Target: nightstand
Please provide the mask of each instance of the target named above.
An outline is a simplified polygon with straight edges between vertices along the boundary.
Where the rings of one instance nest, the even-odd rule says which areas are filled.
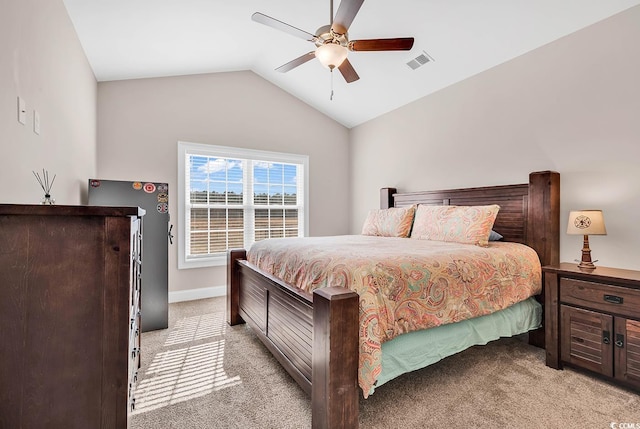
[[[556,369],[562,369],[563,365],[585,369],[606,377],[622,385],[640,390],[640,271],[600,267],[588,271],[582,270],[575,264],[561,263],[557,265],[543,267],[545,294],[545,319],[546,365]]]

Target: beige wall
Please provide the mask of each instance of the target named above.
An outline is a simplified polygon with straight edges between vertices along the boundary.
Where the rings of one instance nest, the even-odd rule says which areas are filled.
[[[86,178],[96,173],[96,114],[97,84],[77,37],[62,0],[0,0],[0,154],[0,203],[39,203],[43,193],[32,172],[47,169],[51,175],[57,174],[51,193],[59,204],[77,204],[86,201]],[[27,109],[26,126],[17,121],[17,96],[25,99]],[[34,109],[39,112],[41,125],[40,136],[33,132]]]
[[[255,74],[247,71],[174,77],[105,82],[98,84],[98,177],[104,179],[123,180],[164,181],[170,184],[170,214],[177,238],[177,141],[184,141],[309,155],[310,235],[330,235],[347,233],[349,228],[348,169],[348,130]],[[199,288],[223,286],[225,282],[225,267],[185,269],[177,270],[177,242],[170,248],[169,283],[170,292]]]
[[[565,235],[569,209],[602,208],[609,235],[591,237],[592,256],[605,266],[640,269],[640,227],[637,222],[640,209],[640,59],[640,7],[636,7],[415,102],[351,130],[351,232],[358,232],[368,209],[378,207],[378,188],[391,185],[405,191],[491,185],[527,182],[529,171],[554,170],[561,173],[561,261],[570,261],[580,257],[582,237]]]

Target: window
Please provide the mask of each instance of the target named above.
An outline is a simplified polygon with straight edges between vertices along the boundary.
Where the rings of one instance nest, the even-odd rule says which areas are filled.
[[[232,248],[247,248],[256,241],[272,237],[290,237],[305,236],[307,232],[307,204],[308,156],[191,143],[178,142],[178,189],[179,211],[178,222],[179,268],[186,268],[222,265],[226,264],[226,251]]]

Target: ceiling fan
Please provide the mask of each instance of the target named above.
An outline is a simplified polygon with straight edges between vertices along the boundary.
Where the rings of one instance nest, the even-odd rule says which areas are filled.
[[[334,18],[333,13],[333,0],[330,0],[330,24],[320,27],[314,35],[259,12],[254,13],[251,17],[253,21],[272,27],[316,44],[316,49],[305,54],[277,68],[276,71],[287,72],[315,58],[332,71],[337,67],[348,84],[360,79],[347,57],[349,51],[382,51],[411,50],[415,39],[411,37],[401,38],[354,40],[349,40],[348,29],[365,0],[342,0]]]

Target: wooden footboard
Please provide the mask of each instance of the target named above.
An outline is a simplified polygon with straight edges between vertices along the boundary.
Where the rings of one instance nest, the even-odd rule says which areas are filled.
[[[290,286],[247,262],[245,250],[239,249],[228,252],[227,277],[227,322],[232,326],[246,321],[280,363],[312,398],[312,428],[356,428],[358,424],[358,407],[359,395],[357,381],[358,359],[358,294],[340,286],[317,289],[312,295]]]

